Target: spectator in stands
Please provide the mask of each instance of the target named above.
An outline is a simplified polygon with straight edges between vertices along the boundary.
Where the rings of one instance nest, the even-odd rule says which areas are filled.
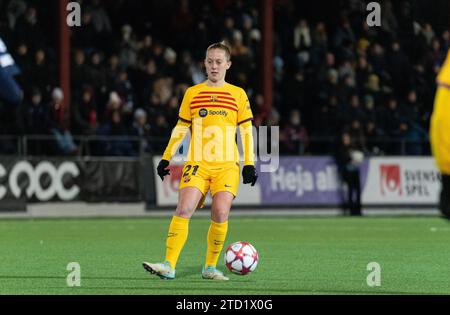
[[[301,118],[301,114],[299,110],[291,110],[289,117],[289,121],[283,128],[280,135],[281,149],[281,153],[292,155],[304,154],[308,149],[308,135],[306,129],[302,124]]]
[[[375,106],[375,101],[373,97],[369,94],[364,96],[364,102],[365,105],[364,110],[364,120],[365,122],[370,121],[377,123],[379,120],[379,112]]]
[[[170,137],[171,131],[171,127],[168,123],[165,115],[163,114],[158,114],[152,129],[152,134],[155,138],[155,140],[154,149],[158,152],[162,150],[164,150],[165,146],[166,146],[167,138]]]
[[[116,111],[120,112],[120,119],[122,123],[123,102],[123,101],[119,95],[116,91],[111,91],[109,95],[109,97],[108,101],[106,105],[102,111],[102,116],[100,120],[102,123],[105,122],[110,122],[111,120],[112,114],[115,110]]]
[[[102,64],[103,54],[95,49],[90,56],[90,61],[87,67],[87,71],[86,75],[83,79],[84,84],[88,84],[93,86],[99,93],[105,93],[106,89],[106,77],[105,70]]]
[[[428,139],[428,133],[424,130],[416,123],[412,121],[406,119],[402,119],[396,132],[397,140],[401,144],[397,146],[397,150],[393,154],[402,155],[408,155],[419,156],[423,154],[424,150],[424,144]]]
[[[442,49],[444,52],[448,51],[449,48],[450,50],[450,30],[444,30],[444,31],[441,37],[442,45]]]
[[[42,97],[41,91],[37,87],[31,88],[30,102],[25,105],[25,131],[26,135],[33,136],[48,135],[50,127],[49,124],[49,110],[47,105],[43,102]],[[42,139],[30,139],[27,144],[28,148],[27,149],[29,154],[34,155],[42,155],[46,150],[48,146],[46,141],[42,141]]]
[[[364,135],[366,140],[366,147],[368,155],[383,155],[385,151],[383,142],[385,135],[383,131],[377,126],[376,121],[372,120],[365,121]]]
[[[230,16],[226,16],[223,23],[223,27],[221,29],[221,33],[220,38],[227,41],[227,42],[231,43],[232,41],[235,28],[235,23],[234,19]]]
[[[344,101],[348,100],[351,95],[357,92],[356,85],[353,74],[345,74],[340,81],[338,89],[339,89],[339,92],[338,96],[340,100]]]
[[[98,127],[98,117],[97,104],[95,98],[94,91],[93,87],[89,86],[84,86],[82,94],[80,100],[71,104],[72,114],[72,130],[75,135],[95,135]]]
[[[63,91],[57,87],[53,89],[51,96],[51,101],[49,105],[49,126],[50,132],[55,138],[57,147],[55,153],[58,154],[69,155],[73,155],[77,153],[77,147],[74,142],[72,135],[66,125],[65,120],[64,96]]]
[[[135,149],[136,152],[144,152],[148,153],[151,152],[151,145],[149,142],[149,138],[151,135],[151,127],[147,119],[147,114],[144,109],[138,108],[134,113],[134,121],[132,126],[132,130],[131,134],[134,136],[141,137],[140,142],[136,142],[137,146]]]
[[[80,92],[82,87],[85,83],[85,78],[88,77],[89,67],[86,63],[86,56],[83,50],[79,49],[75,49],[73,56],[73,59],[71,67],[71,83],[72,93],[77,94]]]
[[[300,19],[297,24],[293,32],[293,44],[294,48],[297,53],[302,51],[309,50],[312,44],[312,39],[310,29],[308,23],[305,19]]]
[[[52,87],[55,83],[55,73],[53,65],[47,60],[47,56],[44,49],[40,48],[36,50],[34,57],[34,61],[31,68],[30,74],[30,79],[33,83],[35,85],[42,91],[50,94]]]
[[[405,101],[404,107],[403,105],[405,111],[406,117],[408,120],[415,121],[419,122],[422,108],[421,104],[418,103],[417,96],[417,92],[414,90],[410,90],[408,93],[406,103]]]
[[[81,22],[81,26],[75,27],[72,30],[72,44],[74,47],[86,49],[88,53],[95,48],[99,48],[98,45],[101,44],[98,40],[98,34],[94,25],[92,21],[92,11],[90,7],[85,7],[82,11]]]
[[[38,12],[35,6],[28,6],[24,14],[19,16],[15,24],[14,31],[16,38],[27,43],[32,50],[38,49],[42,44],[46,42],[46,39],[42,30],[40,23],[38,19]]]
[[[177,57],[177,53],[171,48],[167,47],[164,52],[164,58],[165,64],[163,69],[162,70],[165,76],[174,78],[178,78],[181,74],[180,71]]]
[[[328,34],[324,22],[320,21],[316,25],[314,30],[312,34],[312,45],[310,50],[311,54],[311,60],[314,65],[318,65],[320,60],[327,52],[329,44],[328,41]]]
[[[108,13],[102,5],[101,0],[92,0],[91,12],[91,16],[92,24],[98,39],[98,47],[103,50],[107,51],[111,49],[112,44],[110,40],[113,29],[112,28],[112,24]]]
[[[190,10],[189,5],[189,0],[182,0],[179,5],[177,11],[172,13],[170,24],[169,23],[170,29],[170,34],[174,37],[174,41],[179,44],[189,39],[190,39],[190,32],[194,23],[194,17]]]
[[[136,90],[136,96],[138,104],[141,104],[141,106],[146,106],[146,100],[150,97],[151,93],[151,88],[158,76],[158,70],[155,61],[152,59],[148,59],[145,63],[141,65],[140,69],[136,73],[137,78],[135,86]]]
[[[166,113],[165,115],[168,123],[172,126],[176,125],[178,118],[179,108],[180,106],[178,97],[174,95],[169,100],[165,106],[166,108]]]
[[[258,53],[259,49],[258,50],[260,39],[261,41],[261,33],[259,29],[255,28],[254,18],[247,14],[245,14],[243,18],[242,32],[243,36],[243,44],[247,47],[248,47],[252,50],[252,54],[255,55]]]
[[[121,27],[121,35],[122,35],[120,43],[118,45],[118,53],[120,64],[126,67],[133,67],[137,65],[137,56],[138,44],[135,38],[135,33],[134,35],[133,30],[132,25],[126,24]]]
[[[337,66],[334,54],[331,52],[327,52],[324,58],[323,57],[324,61],[320,63],[317,67],[317,80],[319,84],[324,83],[329,78],[330,70],[335,70]],[[319,56],[319,63],[321,59]]]
[[[327,148],[324,141],[326,139],[334,136],[336,131],[338,130],[338,126],[343,122],[342,116],[338,114],[342,112],[340,110],[340,105],[337,96],[331,96],[326,104],[317,108],[316,109],[313,116],[314,124],[316,127],[313,135],[321,139],[318,144],[320,148],[320,154],[326,154]]]
[[[32,67],[29,47],[26,42],[20,41],[16,48],[15,60],[17,65],[21,65],[20,66],[21,73],[17,76],[17,80],[20,86],[24,87],[26,90],[23,92],[28,93],[32,91],[27,90],[33,86],[33,81],[29,74],[30,74]]]
[[[234,68],[239,70],[237,71],[240,73],[249,74],[253,67],[254,67],[253,62],[253,58],[251,50],[246,46],[244,45],[242,32],[236,29],[233,33],[231,43],[231,53],[233,57],[233,62]],[[236,73],[234,69],[232,73]],[[241,85],[243,84],[238,84]]]
[[[105,70],[106,73],[107,87],[110,90],[114,88],[114,84],[120,67],[119,58],[118,54],[113,54],[109,56],[107,66]]]
[[[139,47],[137,57],[138,64],[142,66],[143,65],[147,63],[153,56],[152,52],[152,48],[154,41],[154,40],[151,34],[146,34],[142,40],[139,44]]]
[[[103,125],[99,128],[98,133],[99,136],[107,137],[111,137],[108,141],[103,138],[99,141],[100,149],[98,153],[102,155],[113,156],[135,156],[136,152],[133,146],[133,143],[129,140],[130,130],[123,124],[121,111],[117,109],[112,109],[109,114],[109,120]]]
[[[374,43],[370,48],[368,58],[373,70],[373,73],[379,77],[384,77],[384,72],[387,67],[386,65],[385,50],[382,45],[378,43]]]
[[[354,146],[364,153],[367,152],[366,147],[366,139],[364,133],[363,125],[361,120],[354,118],[352,120],[348,131],[352,139],[352,142]]]
[[[359,83],[358,87],[358,91],[359,95],[364,93],[363,87],[364,88],[361,84],[363,82],[367,82],[372,71],[371,66],[368,62],[366,57],[362,56],[359,56],[355,72],[355,81]]]
[[[391,0],[386,0],[381,7],[382,11],[381,18],[381,26],[384,31],[388,33],[391,33],[396,34],[396,32],[398,28],[398,21],[394,12],[392,2]]]
[[[411,66],[408,58],[401,48],[400,42],[397,40],[392,43],[391,48],[388,53],[386,60],[386,68],[389,73],[394,93],[398,97],[405,95],[407,87],[407,82],[406,78],[408,73],[408,70]]]
[[[382,94],[381,91],[380,80],[379,76],[375,74],[370,74],[364,88],[364,94],[367,95],[371,95],[374,100],[375,104],[376,103],[380,102]]]
[[[350,22],[348,18],[344,17],[341,22],[341,24],[337,27],[336,32],[334,38],[334,47],[340,47],[344,45],[346,43],[354,43],[356,42],[356,38],[354,33],[351,27]]]
[[[254,98],[254,99],[251,100],[253,114],[254,116],[254,124],[257,128],[258,127],[264,124],[268,115],[267,109],[264,105],[264,99],[263,95],[259,94],[256,94]]]
[[[358,95],[359,94],[352,94],[350,98],[350,105],[347,110],[342,111],[347,113],[346,118],[344,121],[348,126],[353,120],[363,121],[365,117],[365,113],[363,108],[361,106],[360,99]]]
[[[387,137],[394,138],[401,119],[403,115],[403,111],[399,108],[398,103],[395,97],[391,95],[387,102],[387,108],[383,116],[383,129],[385,130]],[[390,142],[389,147],[395,146],[395,144]],[[388,149],[388,152],[391,152],[391,149]]]
[[[125,67],[121,67],[118,72],[114,90],[118,93],[119,96],[122,101],[121,112],[122,110],[122,117],[125,125],[131,126],[133,118],[132,117],[135,105],[135,98],[133,86],[128,76],[128,72]]]
[[[19,17],[20,17],[25,13],[27,9],[27,5],[25,1],[23,0],[14,0],[16,1],[11,1],[6,5],[7,9],[7,13],[8,25],[13,30],[16,26],[17,21]]]
[[[335,152],[335,160],[338,167],[338,170],[342,180],[347,186],[347,195],[344,200],[343,206],[345,213],[348,209],[351,216],[362,216],[361,197],[360,170],[360,166],[363,156],[361,148],[357,147],[353,141],[349,132],[344,131],[338,139],[337,148]]]
[[[91,14],[92,16],[92,23],[94,27],[97,34],[103,34],[107,35],[111,33],[112,31],[112,27],[110,19],[108,14],[106,10],[102,7],[101,0],[92,0]]]
[[[321,105],[322,104],[326,104],[329,99],[333,96],[339,96],[339,78],[338,71],[335,69],[330,69],[327,74],[327,80],[324,85],[320,87],[320,90],[318,95],[318,99]]]

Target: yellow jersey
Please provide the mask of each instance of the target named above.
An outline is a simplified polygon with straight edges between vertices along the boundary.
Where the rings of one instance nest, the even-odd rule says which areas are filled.
[[[450,88],[450,49],[445,60],[445,61],[441,68],[437,77],[437,84],[445,87]]]
[[[430,139],[432,152],[438,167],[443,174],[450,175],[450,97],[450,50],[446,59],[438,75],[437,79],[438,87],[435,98],[433,111],[430,123]]]
[[[206,165],[211,164],[215,166],[219,163],[235,163],[239,161],[239,154],[236,142],[236,130],[238,126],[252,120],[253,116],[248,98],[245,92],[242,88],[226,83],[221,87],[210,87],[205,83],[201,83],[186,89],[179,112],[179,119],[190,126],[191,136],[189,148],[187,155],[187,162],[201,163]],[[169,145],[164,154],[163,158],[169,160],[175,149]]]

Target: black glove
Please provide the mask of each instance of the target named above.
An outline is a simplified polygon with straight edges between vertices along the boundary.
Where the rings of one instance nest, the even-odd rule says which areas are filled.
[[[165,169],[169,166],[169,161],[163,159],[163,160],[160,161],[157,167],[157,171],[158,175],[161,179],[162,181],[164,180],[164,176],[169,175],[170,175],[170,171],[169,169]]]
[[[258,176],[257,176],[255,167],[252,165],[248,165],[244,166],[242,171],[243,181],[244,184],[248,184],[251,183],[251,186],[254,186],[257,180]]]

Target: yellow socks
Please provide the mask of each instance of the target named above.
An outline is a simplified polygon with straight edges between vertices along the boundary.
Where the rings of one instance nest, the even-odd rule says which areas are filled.
[[[189,219],[173,216],[172,220],[170,224],[166,244],[166,256],[165,261],[169,262],[172,269],[175,269],[179,256],[188,236]],[[216,267],[218,259],[223,247],[225,241],[228,228],[228,221],[221,223],[217,223],[211,220],[207,238],[207,249],[205,266],[211,266]]]
[[[211,224],[208,232],[207,241],[207,246],[206,259],[205,266],[211,266],[216,267],[217,263],[220,253],[223,247],[227,232],[228,226],[228,221],[221,223],[217,223],[211,220]]]
[[[172,220],[170,224],[166,244],[166,258],[165,260],[169,262],[172,269],[175,269],[176,264],[182,249],[187,239],[188,235],[189,219],[181,218],[182,217],[173,216]]]

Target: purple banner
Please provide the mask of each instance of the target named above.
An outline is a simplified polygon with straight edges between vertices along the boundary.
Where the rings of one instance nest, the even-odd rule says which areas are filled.
[[[261,188],[261,198],[262,204],[281,205],[336,205],[342,202],[344,190],[340,180],[338,170],[333,158],[329,157],[311,157],[307,158],[289,157],[280,157],[280,163],[279,167],[275,172],[269,173],[260,172],[258,180]],[[361,185],[363,190],[366,181],[368,170],[368,160],[365,160],[361,166]]]

